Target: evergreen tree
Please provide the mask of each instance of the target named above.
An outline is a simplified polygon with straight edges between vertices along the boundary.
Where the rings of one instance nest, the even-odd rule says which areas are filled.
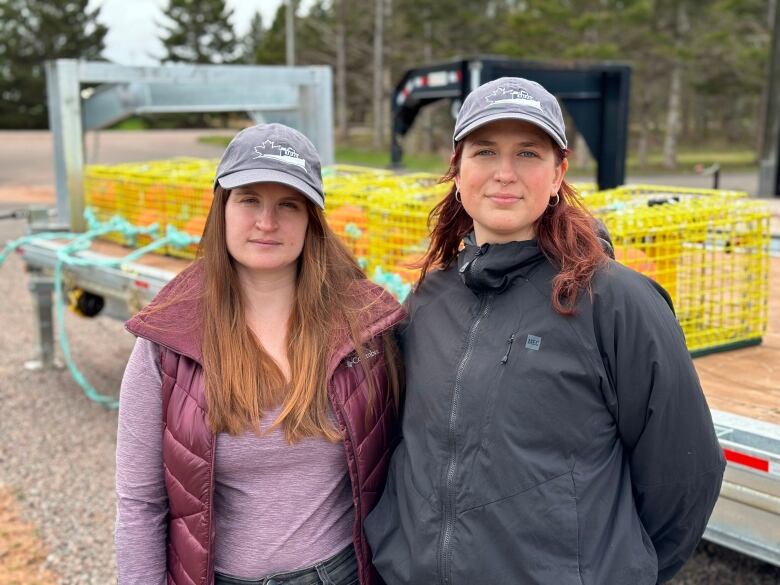
[[[283,64],[286,62],[285,28],[286,16],[286,3],[281,3],[278,8],[271,25],[264,33],[262,41],[256,48],[255,53],[255,63],[272,65]]]
[[[97,21],[100,9],[87,10],[88,0],[0,0],[0,128],[44,128],[48,126],[48,117],[45,95],[45,61],[60,58],[72,58],[96,60],[101,58],[107,28]]]
[[[162,25],[165,30],[162,40],[166,53],[162,60],[169,62],[180,62],[206,64],[232,63],[238,61],[240,46],[230,21],[233,11],[227,8],[224,0],[170,0],[164,13],[171,23]]]
[[[296,65],[309,65],[322,64],[335,65],[335,31],[332,2],[320,0],[309,5],[306,14],[297,14],[295,26],[296,46]],[[261,41],[255,47],[253,64],[286,64],[286,15],[287,3],[283,2],[279,6],[270,27],[263,30]]]
[[[242,49],[241,54],[243,63],[252,64],[256,62],[256,55],[262,44],[265,34],[262,22],[262,17],[259,11],[254,14],[251,21],[249,30],[241,41]]]

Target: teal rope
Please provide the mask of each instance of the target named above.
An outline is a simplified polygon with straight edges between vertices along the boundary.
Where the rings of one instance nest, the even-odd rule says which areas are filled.
[[[57,260],[54,273],[55,289],[55,316],[58,328],[60,345],[68,370],[88,399],[110,409],[119,407],[116,399],[97,391],[78,368],[72,356],[65,324],[65,301],[63,287],[63,269],[67,266],[122,267],[148,253],[167,245],[181,248],[200,241],[200,237],[193,237],[168,225],[165,237],[157,238],[159,227],[157,223],[146,227],[138,227],[115,215],[106,222],[98,221],[93,210],[87,207],[84,214],[89,231],[79,234],[68,232],[49,232],[25,236],[9,242],[0,253],[0,266],[14,250],[36,240],[48,240],[65,239],[70,241],[57,251]],[[156,238],[151,243],[120,258],[84,258],[75,255],[90,248],[95,238],[117,231],[130,241],[134,241],[136,236],[140,234],[149,235]]]
[[[62,268],[65,263],[59,258],[55,268],[55,288],[56,310],[56,319],[58,328],[60,345],[67,367],[71,375],[76,382],[82,389],[87,398],[94,402],[98,403],[109,409],[114,409],[118,408],[118,401],[113,397],[99,393],[86,378],[77,366],[73,360],[65,327],[65,305],[62,284]]]
[[[371,276],[371,280],[387,289],[393,295],[402,303],[411,291],[412,285],[403,281],[397,273],[383,271],[378,265]]]
[[[84,266],[108,267],[124,269],[125,265],[134,261],[146,254],[167,245],[180,248],[199,243],[199,239],[168,225],[164,237],[159,237],[159,227],[157,223],[146,227],[138,227],[115,215],[106,222],[98,221],[93,210],[87,207],[84,214],[88,229],[85,233],[77,234],[66,232],[50,232],[26,236],[10,242],[0,254],[0,266],[10,253],[20,247],[35,240],[66,239],[70,241],[57,251],[57,261],[55,265],[55,285],[56,317],[61,349],[71,375],[89,399],[110,409],[117,408],[118,403],[113,397],[101,394],[92,386],[77,366],[73,359],[65,326],[65,301],[63,289],[63,269],[68,266]],[[151,243],[120,258],[85,258],[75,255],[90,248],[94,239],[112,232],[118,232],[129,241],[134,241],[138,235],[143,234],[155,238]],[[403,281],[398,274],[383,271],[380,267],[376,267],[371,280],[384,287],[402,302],[411,291],[412,285]],[[349,224],[347,232],[350,237],[359,238],[363,232],[354,224]],[[367,263],[364,257],[357,261],[365,269]]]
[[[344,228],[344,232],[351,238],[356,239],[360,239],[364,233],[354,222],[350,222],[345,224]]]
[[[69,232],[48,232],[44,233],[24,236],[8,242],[0,253],[0,268],[10,254],[19,248],[37,239],[49,240],[62,239],[69,239],[74,237],[77,235]]]

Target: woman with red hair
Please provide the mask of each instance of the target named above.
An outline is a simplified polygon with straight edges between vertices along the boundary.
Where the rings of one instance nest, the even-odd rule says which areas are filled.
[[[408,304],[409,317],[399,330],[405,364],[406,388],[402,441],[394,453],[384,494],[364,524],[377,568],[387,584],[464,584],[649,585],[672,578],[695,549],[717,498],[725,464],[698,379],[666,293],[652,281],[608,258],[591,216],[580,204],[575,191],[566,183],[567,143],[559,102],[539,84],[520,78],[502,78],[479,87],[467,97],[457,117],[450,171],[453,189],[432,212],[432,237],[416,289]]]

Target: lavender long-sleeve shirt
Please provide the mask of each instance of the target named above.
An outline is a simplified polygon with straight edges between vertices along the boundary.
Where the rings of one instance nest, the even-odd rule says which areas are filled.
[[[330,443],[320,438],[308,438],[294,445],[287,444],[281,430],[258,436],[251,432],[235,437],[219,433],[216,442],[214,516],[216,530],[215,567],[218,572],[246,579],[255,579],[278,572],[289,571],[312,565],[335,554],[352,542],[354,515],[350,484],[343,445]],[[168,505],[162,461],[162,395],[158,345],[139,337],[130,357],[121,386],[117,444],[116,486],[117,494],[116,553],[119,585],[164,585],[166,581],[166,538]],[[278,408],[265,414],[261,427],[264,431],[278,415]]]

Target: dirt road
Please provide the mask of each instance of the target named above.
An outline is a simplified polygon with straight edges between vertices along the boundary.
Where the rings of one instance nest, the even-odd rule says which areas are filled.
[[[232,131],[205,129],[195,130],[100,131],[88,133],[85,140],[86,163],[105,164],[150,160],[180,156],[215,158],[221,155],[222,147],[200,143],[197,138],[206,135],[222,134],[231,135]],[[49,131],[0,131],[0,186],[33,185],[54,185],[53,144]],[[685,174],[637,175],[628,176],[627,183],[645,183],[710,188],[712,184],[712,178],[691,173]],[[758,172],[748,172],[724,173],[721,178],[721,188],[745,190],[754,195],[758,184]],[[586,181],[593,182],[593,177],[574,177]]]
[[[221,155],[223,148],[198,142],[198,137],[223,133],[225,131],[208,129],[203,130],[104,131],[87,133],[85,143],[86,163],[113,164],[184,156],[204,158],[215,158]],[[33,185],[54,185],[53,144],[51,133],[47,131],[0,131],[0,186]]]

